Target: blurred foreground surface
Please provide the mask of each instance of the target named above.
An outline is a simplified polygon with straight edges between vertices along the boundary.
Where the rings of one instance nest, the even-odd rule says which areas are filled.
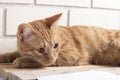
[[[112,73],[114,75],[120,75],[120,67],[114,67],[106,66],[90,65],[81,66],[65,67],[52,67],[36,68],[14,68],[12,64],[0,64],[0,75],[1,79],[0,80],[2,80],[2,78],[5,80],[35,80],[39,79],[40,80],[39,78],[45,76],[58,75],[70,73],[80,72],[87,71],[104,71],[110,73]]]

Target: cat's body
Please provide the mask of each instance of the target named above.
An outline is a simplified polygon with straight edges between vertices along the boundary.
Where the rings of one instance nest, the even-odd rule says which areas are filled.
[[[119,65],[120,61],[119,58],[120,60],[120,31],[112,30],[108,30],[101,28],[94,27],[90,26],[74,26],[70,27],[66,27],[68,28],[64,27],[66,28],[60,27],[59,29],[61,33],[60,37],[61,36],[63,36],[61,41],[61,44],[65,46],[62,46],[62,49],[66,49],[60,52],[64,54],[63,55],[67,55],[71,54],[70,55],[72,59],[73,60],[68,60],[68,62],[70,61],[74,61],[75,59],[74,65],[79,65],[88,63],[89,64],[109,65]],[[64,57],[66,56],[62,56]]]
[[[113,65],[118,66],[120,63],[120,31],[116,30],[109,30],[95,27],[87,26],[81,26],[65,27],[56,25],[57,18],[58,19],[61,15],[62,14],[58,14],[49,18],[47,18],[43,20],[39,20],[24,24],[19,25],[17,35],[18,51],[14,53],[1,55],[0,58],[0,62],[11,62],[16,58],[18,58],[14,61],[14,65],[17,67],[29,67],[48,66],[72,66],[76,65],[78,66],[86,64],[90,64],[109,65]],[[18,56],[13,56],[13,55],[17,55]]]

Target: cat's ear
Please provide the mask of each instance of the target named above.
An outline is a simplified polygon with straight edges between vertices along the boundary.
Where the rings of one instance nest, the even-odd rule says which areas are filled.
[[[32,38],[34,33],[31,28],[30,25],[23,23],[24,24],[20,24],[18,27],[17,38],[23,42],[26,38],[27,40]]]
[[[53,16],[46,18],[45,21],[48,27],[50,27],[57,22],[60,17],[61,17],[62,13],[58,14],[57,14]]]

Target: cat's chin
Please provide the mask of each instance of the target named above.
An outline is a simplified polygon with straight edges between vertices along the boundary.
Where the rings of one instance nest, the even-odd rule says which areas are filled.
[[[50,60],[49,63],[51,65],[53,65],[55,62],[55,60]]]
[[[47,67],[48,66],[54,65],[55,61],[56,60],[50,60],[47,62],[41,62],[41,60],[37,61],[43,66]]]
[[[42,64],[42,66],[46,66],[45,67],[53,65],[55,63],[49,63],[47,64]]]
[[[50,60],[48,64],[43,64],[43,66],[49,66],[54,65],[55,61],[56,60]]]

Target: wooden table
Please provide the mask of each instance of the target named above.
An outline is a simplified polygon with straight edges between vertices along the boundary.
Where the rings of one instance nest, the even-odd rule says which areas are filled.
[[[70,73],[83,71],[96,70],[105,71],[110,72],[117,75],[120,75],[120,67],[116,67],[102,66],[89,65],[83,66],[66,67],[52,67],[36,68],[26,68],[28,69],[22,68],[23,69],[19,68],[15,68],[10,64],[0,64],[0,77],[4,78],[6,80],[37,80],[37,77],[49,75],[60,74]]]

